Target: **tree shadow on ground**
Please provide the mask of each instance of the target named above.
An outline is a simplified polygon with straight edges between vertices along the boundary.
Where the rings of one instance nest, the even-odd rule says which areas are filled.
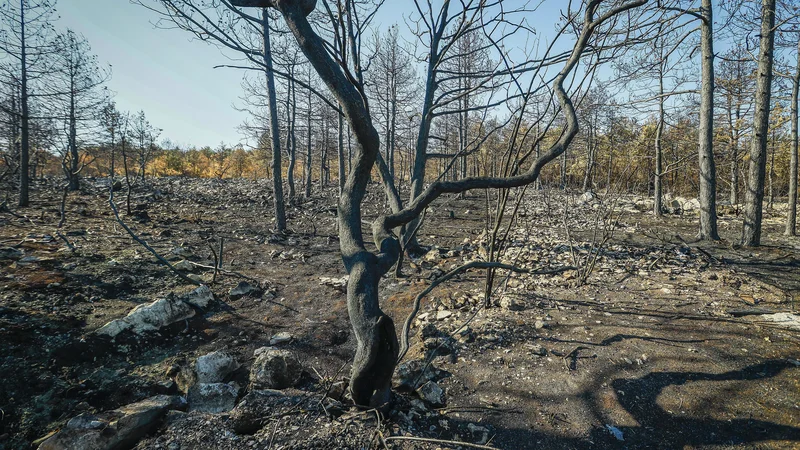
[[[617,392],[625,392],[618,397],[619,405],[626,410],[638,425],[634,426],[617,426],[624,440],[618,440],[602,425],[596,424],[587,437],[570,437],[556,436],[531,429],[508,427],[495,423],[496,437],[493,443],[496,447],[506,449],[547,448],[579,449],[620,448],[682,449],[700,446],[738,446],[769,441],[780,441],[777,447],[798,445],[800,441],[800,428],[752,418],[739,418],[722,420],[708,416],[694,417],[682,417],[664,409],[658,402],[659,395],[670,386],[679,386],[694,382],[758,381],[779,376],[784,370],[800,370],[787,360],[770,360],[737,370],[716,374],[700,372],[652,372],[635,379],[617,378],[608,384]],[[598,419],[607,416],[607,411],[593,399],[591,393],[586,392],[579,397],[590,402],[592,412]],[[715,402],[726,402],[724,398],[708,400]]]
[[[770,260],[751,260],[726,257],[723,259],[727,265],[752,277],[759,281],[774,287],[786,293],[796,299],[800,296],[800,264],[800,260],[787,256]]]
[[[657,402],[657,398],[662,391],[669,386],[676,386],[699,381],[753,381],[776,377],[783,371],[795,367],[787,360],[769,360],[742,369],[715,374],[699,372],[653,372],[636,379],[616,379],[611,384],[612,388],[627,393],[619,398],[620,404],[644,427],[648,429],[647,433],[631,433],[630,444],[657,444],[661,448],[682,448],[687,445],[732,445],[770,440],[784,440],[800,442],[800,428],[777,424],[771,422],[749,418],[741,418],[726,420],[720,420],[709,417],[681,417],[664,410]],[[627,428],[620,428],[624,433]],[[669,423],[668,428],[663,425]]]

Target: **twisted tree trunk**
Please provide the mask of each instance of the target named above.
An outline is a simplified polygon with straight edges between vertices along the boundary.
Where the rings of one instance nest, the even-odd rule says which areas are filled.
[[[400,351],[393,321],[380,309],[378,291],[379,279],[394,265],[400,254],[400,242],[390,234],[392,229],[406,225],[415,220],[430,203],[444,193],[458,193],[473,189],[504,188],[518,187],[532,183],[537,179],[543,166],[559,157],[578,133],[577,117],[572,103],[564,88],[565,81],[577,64],[595,28],[603,21],[619,13],[644,4],[647,0],[631,1],[604,14],[601,19],[593,20],[601,1],[591,0],[586,8],[586,15],[580,35],[565,65],[554,80],[553,88],[566,118],[565,130],[554,144],[535,161],[525,173],[505,178],[468,178],[452,182],[439,181],[430,185],[403,210],[377,219],[373,225],[373,238],[378,248],[378,253],[367,251],[363,241],[361,206],[372,169],[380,153],[380,141],[364,99],[353,81],[347,78],[328,53],[322,40],[313,29],[307,19],[315,4],[315,0],[269,0],[269,5],[277,8],[282,14],[288,26],[307,58],[339,103],[356,139],[357,144],[352,169],[348,175],[338,202],[338,216],[340,248],[344,265],[349,277],[347,292],[348,309],[357,344],[351,375],[350,389],[353,400],[359,405],[382,406],[391,399],[391,379]]]

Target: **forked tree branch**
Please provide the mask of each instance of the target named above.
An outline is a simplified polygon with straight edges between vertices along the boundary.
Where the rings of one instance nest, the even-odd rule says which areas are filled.
[[[636,0],[611,9],[598,18],[594,17],[602,0],[591,0],[587,6],[584,17],[584,25],[566,63],[553,82],[553,88],[565,117],[566,125],[561,137],[543,154],[535,160],[527,171],[519,175],[508,177],[470,177],[455,181],[438,181],[432,184],[400,212],[378,218],[373,224],[376,245],[383,246],[382,241],[391,238],[388,231],[411,222],[431,203],[443,193],[458,193],[473,189],[499,188],[510,188],[523,186],[534,182],[545,165],[562,154],[578,132],[578,118],[571,100],[564,87],[565,81],[577,65],[589,43],[590,38],[596,29],[607,20],[621,13],[646,4],[649,0]]]

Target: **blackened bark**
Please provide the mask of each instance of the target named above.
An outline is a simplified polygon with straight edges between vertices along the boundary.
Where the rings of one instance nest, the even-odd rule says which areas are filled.
[[[270,124],[272,151],[272,169],[274,204],[275,226],[277,231],[284,231],[286,227],[285,209],[283,193],[280,136],[277,107],[277,103],[271,51],[269,28],[269,20],[268,9],[263,9],[262,15],[264,62],[265,60],[270,118]]]
[[[29,205],[29,187],[30,183],[29,176],[29,123],[28,86],[27,59],[27,53],[25,27],[25,5],[24,0],[20,0],[20,26],[21,32],[20,39],[21,45],[20,49],[21,67],[21,120],[21,133],[19,174],[20,180],[18,206],[25,207]]]
[[[797,65],[793,81],[793,85],[791,97],[791,126],[792,144],[790,160],[790,166],[787,222],[786,223],[785,234],[789,236],[796,236],[797,199],[798,175],[798,99],[800,88],[800,42],[798,42]]]
[[[306,199],[311,198],[312,172],[313,172],[312,161],[312,92],[309,88],[307,91],[307,117],[306,158],[304,170],[305,170],[305,190],[304,195]],[[309,86],[311,81],[311,76],[309,73]]]
[[[348,175],[338,205],[338,216],[340,247],[344,264],[349,276],[347,291],[349,316],[353,327],[357,345],[351,376],[350,389],[353,400],[360,405],[383,406],[389,401],[391,393],[391,380],[399,349],[397,337],[392,319],[380,310],[378,298],[378,284],[381,276],[389,270],[399,254],[399,246],[396,241],[389,240],[381,244],[380,253],[376,255],[366,250],[363,242],[361,218],[361,207],[372,167],[380,150],[379,137],[360,94],[353,84],[347,79],[327,53],[321,39],[311,27],[301,5],[289,0],[277,0],[274,5],[283,15],[290,30],[308,59],[341,106],[355,136],[357,144],[352,169]]]
[[[703,0],[701,5],[703,19],[701,21],[701,95],[699,133],[699,192],[700,214],[700,226],[698,238],[702,240],[719,240],[717,225],[716,202],[716,172],[713,151],[713,121],[714,65],[713,40],[713,13],[711,0]]]
[[[759,246],[761,242],[764,188],[765,177],[770,106],[774,40],[775,0],[763,0],[760,45],[757,74],[753,134],[748,171],[747,189],[745,195],[744,218],[742,240],[743,246]]]
[[[582,192],[592,191],[592,179],[595,162],[595,150],[594,139],[593,124],[590,116],[587,131],[587,164],[582,187]]]
[[[294,175],[296,160],[296,133],[295,129],[296,123],[296,87],[294,81],[294,70],[292,65],[290,72],[291,77],[288,81],[287,104],[287,119],[288,129],[287,142],[289,162],[287,172],[288,197],[290,205],[294,205],[296,196]]]
[[[346,174],[345,168],[344,129],[344,122],[342,114],[337,114],[338,118],[338,139],[337,143],[338,169],[338,175],[339,195],[343,192]]]
[[[653,212],[655,217],[661,217],[663,214],[663,189],[662,185],[663,169],[663,157],[662,138],[664,126],[664,112],[663,79],[663,71],[659,80],[660,86],[659,111],[655,139],[655,151],[654,196],[654,207]]]
[[[70,165],[68,169],[68,179],[69,183],[68,188],[69,191],[76,191],[80,189],[79,174],[79,157],[77,145],[76,113],[75,108],[75,94],[74,81],[71,82],[69,117],[69,143]],[[74,69],[70,68],[70,72]]]

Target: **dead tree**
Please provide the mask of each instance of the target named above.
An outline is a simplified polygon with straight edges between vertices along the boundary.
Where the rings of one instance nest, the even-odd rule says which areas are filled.
[[[565,117],[565,127],[558,140],[524,171],[515,176],[499,178],[483,177],[467,178],[452,182],[438,181],[431,184],[401,211],[377,219],[372,226],[377,252],[367,250],[362,233],[361,204],[364,198],[371,171],[380,153],[380,139],[371,117],[362,85],[331,57],[323,40],[306,18],[315,9],[315,0],[292,1],[288,0],[236,0],[236,5],[245,6],[273,7],[279,10],[301,49],[339,104],[352,129],[357,144],[352,167],[339,200],[338,217],[341,255],[349,277],[347,290],[348,310],[355,333],[357,344],[350,385],[353,400],[360,405],[382,406],[389,402],[392,375],[398,358],[399,346],[393,320],[380,309],[378,287],[380,279],[398,260],[401,245],[390,232],[418,218],[426,207],[442,194],[463,192],[472,189],[505,188],[524,186],[535,181],[546,164],[558,157],[573,140],[578,131],[578,122],[572,102],[564,86],[599,27],[619,14],[646,4],[647,0],[625,2],[603,9],[603,0],[588,0],[583,11],[583,20],[574,47],[562,61],[564,65],[553,80],[552,88]]]
[[[681,5],[682,1],[665,2],[661,5],[663,9],[681,14],[699,21],[700,39],[699,49],[701,64],[699,125],[699,144],[698,148],[699,164],[699,180],[700,225],[698,235],[699,240],[719,240],[717,225],[716,200],[716,169],[713,152],[714,89],[715,88],[714,65],[715,56],[713,46],[714,9],[711,0],[701,0],[701,7],[684,9]]]
[[[374,110],[383,129],[384,158],[388,167],[391,176],[395,178],[396,164],[396,155],[398,140],[398,129],[402,124],[403,120],[398,121],[398,117],[402,118],[402,114],[417,99],[418,85],[411,58],[400,44],[398,27],[393,24],[385,34],[376,37],[372,43],[374,53],[373,66],[367,75],[369,92],[375,100]]]
[[[798,148],[799,144],[798,129],[798,99],[800,92],[800,39],[798,39],[797,50],[797,64],[792,79],[791,106],[791,149],[789,179],[788,210],[785,231],[785,235],[790,236],[796,235],[797,202],[798,202]]]
[[[16,87],[19,93],[20,107],[13,113],[18,115],[19,123],[19,189],[18,206],[24,207],[29,205],[31,126],[30,102],[34,96],[32,86],[49,73],[50,57],[54,49],[50,43],[53,29],[51,25],[55,11],[54,1],[49,0],[20,0],[0,3],[0,20],[4,30],[0,34],[0,49],[10,57],[8,64],[2,64],[3,82]]]
[[[155,142],[162,130],[152,125],[147,119],[142,109],[129,120],[128,134],[131,142],[136,144],[133,148],[136,157],[137,169],[135,178],[139,178],[143,183],[146,177],[146,169],[148,164],[153,157],[156,149]]]
[[[740,180],[739,176],[740,143],[750,128],[748,122],[745,118],[751,111],[754,93],[752,60],[750,59],[745,46],[740,44],[722,55],[719,73],[717,78],[719,90],[721,94],[728,137],[728,164],[730,168],[730,190],[729,201],[731,205],[738,205],[740,199],[739,192]]]
[[[746,189],[742,238],[742,244],[746,246],[759,246],[761,241],[764,189],[766,173],[767,146],[770,114],[771,86],[773,74],[775,12],[776,0],[763,0],[761,10],[761,22],[760,45],[758,60],[758,74],[756,82],[756,90],[753,126],[753,134],[748,171],[747,189]]]
[[[268,104],[270,116],[270,130],[272,149],[272,167],[273,177],[274,211],[277,231],[284,231],[286,227],[285,209],[283,196],[280,133],[279,128],[276,93],[270,40],[269,13],[265,8],[262,13],[263,53],[265,72],[267,83]]]
[[[415,20],[415,34],[426,52],[421,60],[426,64],[420,120],[415,143],[409,202],[421,195],[426,183],[427,164],[430,159],[439,157],[450,158],[449,154],[431,155],[428,150],[432,136],[431,131],[436,118],[453,114],[463,115],[473,111],[490,108],[491,103],[475,107],[465,106],[471,96],[498,88],[509,81],[508,75],[511,70],[518,68],[478,67],[471,73],[452,69],[459,59],[468,59],[468,55],[459,54],[459,46],[463,49],[464,40],[474,33],[488,38],[470,49],[473,53],[481,53],[492,47],[500,47],[503,39],[517,31],[526,30],[521,24],[514,31],[491,40],[488,35],[523,13],[529,13],[525,7],[509,8],[500,1],[490,5],[478,0],[470,0],[456,4],[449,1],[443,1],[437,9],[431,4],[415,0],[414,4],[418,16]],[[420,249],[413,234],[419,229],[416,218],[406,229],[405,240],[410,243],[409,250],[415,252]],[[493,14],[494,8],[499,8],[504,12]]]
[[[91,131],[96,123],[103,105],[108,102],[108,92],[101,88],[110,77],[110,69],[99,65],[96,56],[92,54],[88,41],[71,30],[67,31],[56,38],[55,46],[57,50],[52,79],[52,83],[48,83],[46,91],[56,102],[52,115],[65,123],[67,132],[64,158],[68,163],[63,166],[68,180],[68,190],[75,191],[79,189],[80,171],[83,169],[79,152],[79,136]]]
[[[154,3],[141,0],[133,1],[157,13],[161,18],[158,24],[168,28],[176,26],[195,35],[201,40],[217,46],[222,50],[234,54],[236,59],[245,59],[243,64],[229,64],[217,66],[247,70],[256,70],[265,74],[269,109],[272,113],[269,120],[272,155],[271,171],[273,182],[276,228],[282,231],[286,225],[282,178],[281,150],[277,111],[277,95],[274,91],[275,77],[290,78],[299,86],[311,91],[330,106],[338,110],[335,105],[322,95],[310,84],[291,76],[274,65],[271,47],[272,35],[276,30],[270,28],[270,20],[266,13],[250,15],[237,8],[228,0],[215,0],[207,2],[197,2],[189,0],[158,0]]]

